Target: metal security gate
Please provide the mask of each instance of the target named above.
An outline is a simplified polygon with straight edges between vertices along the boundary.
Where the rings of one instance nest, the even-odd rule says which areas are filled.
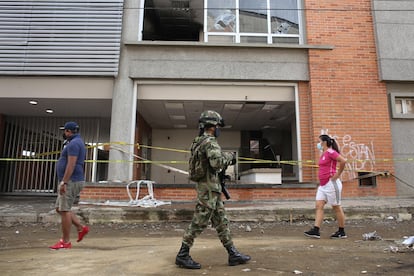
[[[101,124],[108,125],[109,119],[94,118],[90,119],[66,118],[20,117],[6,117],[2,158],[0,162],[0,193],[33,194],[52,194],[56,193],[57,184],[56,167],[56,163],[63,146],[62,130],[58,129],[67,121],[76,121],[80,126],[80,131],[81,135],[88,147],[86,159],[92,162],[85,162],[85,173],[86,181],[96,181],[99,177],[98,172],[105,175],[105,164],[93,162],[94,160],[98,159],[97,148],[97,143],[102,143],[101,132]],[[109,132],[105,136],[109,137]]]

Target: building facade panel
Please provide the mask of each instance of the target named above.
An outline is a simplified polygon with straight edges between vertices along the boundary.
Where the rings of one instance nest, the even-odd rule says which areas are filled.
[[[185,47],[184,51],[182,46],[145,47],[128,45],[128,47],[131,58],[129,65],[129,73],[131,78],[142,79],[155,78],[178,79],[196,79],[219,80],[228,79],[247,80],[280,80],[287,81],[308,80],[308,69],[307,58],[305,49],[296,49],[262,48],[247,47],[236,51],[225,47]],[[245,57],[240,61],[240,56]]]
[[[123,0],[61,1],[56,0],[32,1],[10,0],[12,1],[0,1],[0,133],[0,193],[30,194],[49,193],[56,193],[57,181],[54,164],[63,144],[62,132],[59,128],[67,121],[76,121],[79,125],[88,148],[87,163],[85,167],[87,180],[96,182],[108,178],[108,170],[105,161],[98,164],[97,160],[108,160],[108,150],[102,143],[109,142],[112,93],[114,88],[114,78],[118,73],[123,7]]]
[[[380,60],[380,72],[384,79],[384,81],[402,81],[409,82],[413,81],[414,77],[414,60],[396,59],[384,59],[386,58]],[[413,42],[414,44],[414,39]]]
[[[413,167],[414,145],[412,141],[414,126],[414,115],[409,113],[399,113],[396,107],[396,99],[409,99],[414,100],[414,83],[390,83],[387,84],[387,90],[390,102],[390,112],[393,148],[393,154],[396,161],[395,166],[395,174],[398,178],[396,179],[397,185],[397,190],[399,195],[414,195],[414,188],[410,180],[413,179],[414,175],[412,168]]]
[[[386,83],[387,91],[389,98],[389,115],[391,124],[393,151],[393,155],[395,159],[395,173],[398,195],[414,195],[414,189],[409,180],[413,178],[412,165],[413,147],[409,137],[412,136],[411,130],[414,126],[414,115],[412,111],[410,103],[414,100],[414,50],[412,46],[414,43],[414,19],[413,15],[414,7],[414,2],[405,0],[374,0],[373,5],[374,25],[378,55],[378,63],[380,75],[380,79]]]
[[[376,41],[378,52],[379,67],[381,79],[387,81],[414,81],[414,48],[411,46],[414,45],[414,28],[412,27],[414,23],[414,17],[412,16],[414,9],[414,3],[411,1],[401,0],[373,0],[374,27],[376,32]]]
[[[85,2],[79,1],[59,1],[52,0],[39,2],[21,1],[0,1],[0,74],[7,75],[72,75],[95,76],[116,76],[118,72],[119,47],[121,38],[123,0],[89,1]]]

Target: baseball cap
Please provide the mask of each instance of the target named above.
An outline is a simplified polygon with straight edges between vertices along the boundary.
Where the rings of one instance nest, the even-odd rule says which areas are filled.
[[[64,126],[64,127],[59,128],[62,130],[68,130],[75,131],[79,129],[79,127],[77,123],[75,122],[66,122]]]

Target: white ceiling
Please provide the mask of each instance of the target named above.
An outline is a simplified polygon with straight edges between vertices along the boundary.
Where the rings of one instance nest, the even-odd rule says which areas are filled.
[[[138,100],[137,109],[152,128],[160,129],[181,128],[186,128],[195,129],[198,125],[198,119],[201,113],[205,110],[215,110],[221,114],[227,126],[233,130],[259,130],[267,128],[274,128],[282,130],[290,128],[295,119],[295,109],[294,102],[254,102],[204,101]],[[33,105],[29,104],[30,98],[0,98],[0,114],[8,116],[29,116],[42,117],[46,116],[63,117],[86,117],[111,118],[111,100],[93,99],[84,99],[80,100],[72,99],[38,99],[38,105]],[[51,114],[46,113],[45,109],[51,109],[55,112]]]
[[[198,120],[201,113],[206,110],[213,110],[219,112],[223,118],[227,128],[235,130],[259,130],[267,128],[290,129],[292,123],[295,119],[295,109],[294,102],[234,102],[212,101],[172,101],[150,100],[139,100],[137,108],[148,123],[154,128],[189,128],[193,129],[198,127]]]
[[[27,116],[42,117],[46,116],[65,117],[111,117],[111,109],[112,107],[110,99],[56,99],[46,98],[36,99],[38,105],[33,105],[28,102],[33,98],[0,98],[0,114],[11,116]],[[46,113],[46,109],[50,109],[54,112],[52,114]]]

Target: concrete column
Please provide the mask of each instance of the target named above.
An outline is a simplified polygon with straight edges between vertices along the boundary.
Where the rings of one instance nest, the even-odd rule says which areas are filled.
[[[120,56],[119,71],[118,76],[115,80],[112,102],[111,129],[110,140],[112,143],[109,156],[108,180],[113,181],[127,181],[132,180],[133,174],[133,157],[134,149],[133,144],[135,143],[136,111],[137,92],[134,86],[134,82],[129,76],[129,64],[128,51],[124,44],[125,41],[132,40],[137,40],[139,16],[139,9],[140,1],[128,0],[124,2],[123,26],[122,31],[122,38]]]
[[[108,180],[117,181],[128,181],[132,179],[133,159],[134,148],[133,146],[134,142],[136,117],[136,93],[133,87],[133,81],[129,79],[116,81],[112,103],[111,131],[110,136],[111,145],[109,157],[110,164],[109,162]]]

